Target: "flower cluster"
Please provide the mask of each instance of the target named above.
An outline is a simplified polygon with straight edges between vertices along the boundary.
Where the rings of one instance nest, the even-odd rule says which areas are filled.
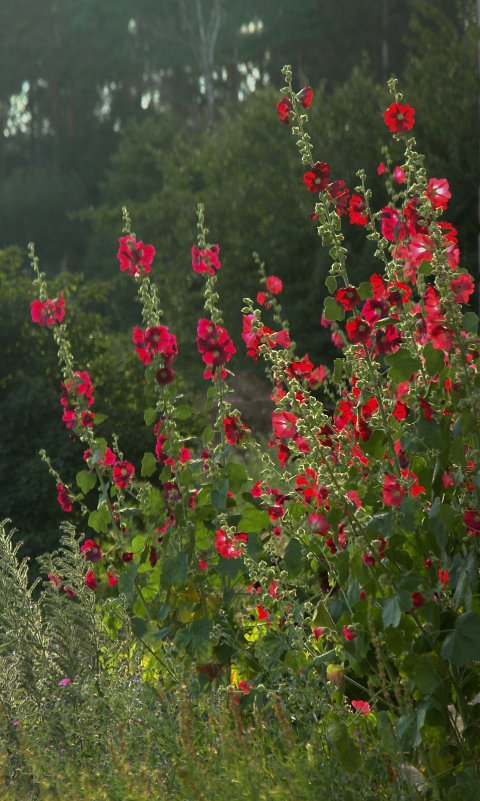
[[[224,365],[230,361],[236,351],[232,341],[224,327],[216,324],[211,320],[203,318],[198,321],[197,330],[197,347],[207,368],[204,373],[204,379],[218,378],[225,379],[227,375]]]
[[[117,256],[120,262],[120,270],[124,271],[128,271],[130,275],[134,277],[143,275],[151,272],[151,267],[155,254],[155,248],[151,245],[146,245],[141,241],[137,241],[133,235],[124,236],[119,239],[119,248]]]

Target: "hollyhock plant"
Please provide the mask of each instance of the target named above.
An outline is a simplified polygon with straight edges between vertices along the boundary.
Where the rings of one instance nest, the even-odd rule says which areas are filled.
[[[248,430],[246,425],[235,415],[228,415],[222,420],[226,439],[228,443],[234,446],[239,444],[239,443],[245,436]]]
[[[365,701],[359,700],[351,700],[351,704],[354,710],[358,712],[362,715],[368,715],[371,711],[371,707],[369,703]]]
[[[310,86],[306,86],[298,93],[298,97],[303,108],[308,109],[312,103],[313,97],[313,91]]]
[[[124,460],[122,461],[117,461],[113,469],[113,480],[116,486],[122,489],[126,489],[132,481],[135,472],[135,468],[129,461]]]
[[[284,96],[281,100],[277,102],[276,106],[278,115],[283,123],[288,126],[290,119],[290,114],[293,108],[291,100],[288,97]]]
[[[120,270],[124,271],[128,271],[131,276],[136,276],[150,273],[152,264],[155,254],[155,248],[151,245],[146,245],[141,241],[137,241],[133,235],[124,236],[119,239],[119,248],[117,256],[120,262]]]
[[[87,561],[94,563],[100,560],[103,554],[100,546],[95,541],[91,539],[87,539],[80,548],[80,551],[84,554]]]
[[[430,178],[425,194],[431,202],[434,209],[439,209],[446,210],[450,199],[451,199],[451,195],[448,181],[445,179]]]

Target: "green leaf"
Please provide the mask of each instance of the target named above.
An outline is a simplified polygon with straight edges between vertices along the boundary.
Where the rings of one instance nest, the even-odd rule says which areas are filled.
[[[143,551],[145,544],[147,540],[147,535],[138,535],[134,537],[131,543],[130,550],[135,553],[139,553],[139,552]]]
[[[216,511],[223,511],[226,509],[227,501],[227,494],[229,489],[229,485],[227,479],[222,479],[216,482],[212,490],[211,497],[211,501],[212,505]]]
[[[96,473],[85,470],[79,471],[76,476],[76,482],[79,487],[85,496],[95,485],[97,480]]]
[[[402,611],[400,605],[399,599],[395,596],[394,597],[387,599],[382,609],[382,619],[385,627],[392,627],[396,628],[400,623]]]
[[[155,455],[149,452],[145,452],[143,457],[141,465],[141,477],[149,477],[155,472],[156,468],[156,460]]]
[[[291,539],[286,548],[284,554],[284,563],[289,575],[294,576],[298,575],[301,571],[303,567],[303,554],[301,545],[299,541],[295,539]]]
[[[96,411],[95,416],[95,425],[99,425],[103,422],[108,419],[108,415],[107,415],[103,413],[97,413]]]
[[[331,742],[338,755],[339,761],[344,770],[348,773],[354,773],[360,769],[362,761],[359,749],[349,734],[348,729],[345,722],[336,720],[328,726],[327,733],[328,740]]]
[[[375,459],[379,459],[384,455],[386,440],[385,432],[381,428],[377,428],[372,431],[370,438],[366,441],[361,441],[361,448],[363,452]]]
[[[337,287],[337,282],[335,276],[331,275],[328,275],[325,281],[325,284],[330,294],[332,294],[336,291]]]
[[[188,558],[186,553],[180,552],[176,556],[170,557],[164,560],[162,568],[162,586],[167,587],[180,587],[184,585],[188,577]]]
[[[398,382],[401,382],[409,379],[410,375],[418,370],[421,365],[420,360],[417,356],[412,356],[410,352],[405,348],[401,348],[394,353],[385,355],[385,362],[389,367],[389,374],[392,379]]]
[[[342,376],[344,368],[344,360],[340,358],[336,358],[334,362],[333,382],[337,383],[339,382]]]
[[[480,661],[480,614],[471,610],[457,618],[454,631],[447,636],[443,644],[441,651],[441,655],[443,659],[458,667],[462,667],[470,660]]]
[[[343,320],[345,316],[345,312],[343,308],[331,297],[327,297],[324,302],[324,315],[327,321],[339,321]]]
[[[176,411],[176,415],[177,419],[182,420],[189,419],[192,415],[193,411],[190,405],[186,404],[182,404],[177,407]]]
[[[425,365],[428,375],[432,376],[440,372],[444,366],[444,359],[443,352],[433,348],[432,343],[427,343],[423,349],[423,355],[425,359]]]
[[[144,417],[145,423],[148,426],[152,425],[155,421],[157,416],[156,411],[154,408],[147,408],[144,413]]]
[[[479,316],[475,313],[471,311],[464,314],[462,320],[463,327],[468,333],[476,334],[478,330]]]
[[[214,437],[214,431],[212,427],[211,426],[207,426],[203,431],[202,436],[202,441],[205,446],[207,446],[213,441]]]
[[[238,523],[238,530],[248,533],[258,533],[270,527],[271,522],[267,512],[252,506],[245,509],[239,522]]]
[[[239,491],[248,479],[248,474],[244,465],[236,462],[230,462],[227,466],[227,475],[230,488],[234,493]]]
[[[104,501],[98,508],[89,515],[88,521],[88,525],[98,533],[108,533],[108,527],[111,521],[111,517],[106,503]]]
[[[364,300],[369,298],[373,298],[373,288],[370,282],[361,282],[358,288],[358,291],[361,299]]]

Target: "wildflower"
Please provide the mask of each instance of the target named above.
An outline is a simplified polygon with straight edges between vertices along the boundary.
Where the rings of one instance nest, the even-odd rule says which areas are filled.
[[[237,445],[245,435],[245,432],[248,430],[246,425],[235,415],[228,415],[222,421],[227,442],[232,445]]]
[[[97,587],[97,583],[93,570],[88,570],[85,576],[85,582],[86,586],[93,590]]]
[[[343,634],[346,641],[352,641],[358,636],[356,631],[347,626],[348,625],[343,625]]]
[[[63,677],[58,683],[58,686],[67,686],[71,684],[71,679],[67,677]]]
[[[453,295],[453,298],[456,303],[468,303],[471,295],[474,291],[474,282],[472,276],[468,273],[462,273],[459,277],[450,281],[450,288]]]
[[[350,192],[343,180],[337,180],[328,185],[328,191],[331,201],[335,208],[336,213],[340,216],[347,214],[349,204]]]
[[[113,573],[109,571],[107,571],[108,582],[110,587],[114,587],[118,585],[118,580],[117,576]]]
[[[313,167],[304,174],[303,180],[308,191],[318,193],[323,191],[327,188],[330,175],[330,167],[325,162],[317,162]]]
[[[144,331],[137,327],[133,328],[132,339],[135,345],[135,351],[145,366],[149,365],[157,354],[163,355],[165,360],[165,365],[169,366],[172,359],[178,352],[177,342],[176,338],[169,330],[167,326],[160,325],[158,326],[149,327]]]
[[[357,289],[352,286],[341,288],[335,292],[335,300],[341,305],[344,310],[349,311],[353,310],[354,307],[360,304],[361,300]]]
[[[472,509],[467,509],[463,514],[463,520],[467,528],[468,533],[472,535],[476,536],[480,535],[480,512]]]
[[[323,636],[324,632],[324,628],[322,627],[315,627],[312,631],[312,633],[316,641],[317,641]]]
[[[272,413],[272,426],[274,435],[278,439],[290,438],[295,436],[297,432],[296,423],[298,419],[296,415],[290,412],[285,412],[281,411]]]
[[[348,321],[346,325],[346,332],[350,341],[354,343],[369,343],[371,332],[372,334],[372,329],[368,322],[358,315],[352,320]]]
[[[219,555],[227,559],[240,557],[242,554],[242,548],[235,548],[235,540],[229,537],[227,533],[222,529],[218,529],[216,532],[215,543],[215,547]]]
[[[394,169],[393,173],[393,177],[396,182],[400,184],[404,183],[406,179],[406,173],[401,167],[397,166]]]
[[[410,130],[413,128],[415,121],[415,109],[408,104],[392,103],[384,113],[383,117],[386,125],[392,133],[399,133]]]
[[[62,292],[57,299],[48,299],[43,302],[39,300],[35,300],[30,303],[32,321],[42,326],[53,325],[57,322],[61,323],[65,314],[65,303]]]
[[[416,609],[420,608],[422,606],[426,603],[426,599],[424,595],[420,592],[416,591],[418,592],[413,592],[411,596],[413,608]]]
[[[133,276],[150,273],[153,260],[155,253],[155,248],[151,245],[144,245],[142,241],[138,241],[131,235],[119,238],[119,248],[117,256],[120,262],[120,269],[124,271],[128,270],[130,275]]]

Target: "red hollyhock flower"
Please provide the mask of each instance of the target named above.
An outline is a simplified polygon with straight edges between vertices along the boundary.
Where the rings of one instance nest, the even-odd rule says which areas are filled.
[[[219,555],[227,559],[240,557],[242,554],[242,548],[235,548],[235,540],[230,538],[225,531],[219,528],[216,532],[215,547]]]
[[[200,273],[208,273],[212,275],[221,268],[221,264],[218,257],[219,249],[220,249],[218,245],[213,245],[209,248],[201,249],[194,245],[191,250],[192,256],[192,267],[195,272]]]
[[[346,330],[349,340],[354,343],[368,343],[372,332],[372,329],[368,322],[358,315],[352,320],[348,321],[346,325]]]
[[[393,178],[397,183],[402,184],[405,182],[406,178],[406,174],[404,170],[399,166],[395,166],[393,173]]]
[[[310,529],[313,534],[317,534],[322,536],[326,536],[330,530],[330,526],[327,519],[321,512],[316,512],[308,515],[308,521]]]
[[[226,438],[228,443],[234,446],[240,442],[245,435],[245,432],[248,431],[247,426],[235,415],[228,415],[222,420]]]
[[[204,362],[209,368],[204,373],[204,379],[220,377],[222,379],[226,378],[227,372],[223,369],[223,365],[229,361],[236,352],[234,345],[225,328],[214,323],[206,319],[202,319],[198,321],[197,332],[197,346]],[[216,370],[220,367],[220,371]]]
[[[93,590],[97,587],[97,581],[95,577],[94,572],[93,570],[88,570],[85,576],[85,582],[86,586]]]
[[[297,433],[296,423],[298,419],[296,415],[290,412],[282,411],[272,413],[272,425],[274,436],[278,439],[282,439],[294,437]]]
[[[335,293],[335,300],[342,306],[344,310],[349,311],[353,310],[354,307],[360,304],[361,299],[357,289],[354,287],[350,286],[348,287],[340,288]]]
[[[438,350],[450,351],[452,349],[454,340],[454,331],[443,324],[435,324],[428,327],[428,334],[433,347]]]
[[[304,174],[303,180],[309,192],[323,192],[327,188],[330,175],[330,167],[325,162],[317,162],[313,167]]]
[[[381,211],[380,215],[382,236],[392,242],[405,238],[408,233],[407,225],[404,223],[398,210],[391,206],[386,206]]]
[[[80,547],[80,551],[84,554],[86,559],[92,563],[99,561],[102,557],[102,552],[101,548],[95,541],[91,539],[87,539]]]
[[[446,210],[448,203],[451,198],[448,181],[445,179],[430,178],[425,194],[430,200],[434,209],[439,209]]]
[[[266,280],[266,286],[268,290],[271,294],[278,294],[282,292],[283,286],[281,279],[274,275],[269,275]]]
[[[369,299],[364,302],[361,312],[363,316],[369,324],[373,325],[375,322],[388,316],[388,307],[387,303],[381,300],[373,299]]]
[[[350,641],[354,640],[358,635],[357,635],[356,631],[355,631],[348,626],[347,625],[343,625],[343,633],[345,640]]]
[[[361,715],[365,715],[371,712],[371,708],[369,703],[365,701],[359,700],[352,700],[351,703],[352,707],[357,711],[361,713]]]
[[[57,299],[48,299],[43,302],[39,300],[35,300],[31,302],[31,313],[32,321],[37,323],[43,326],[48,325],[54,325],[55,322],[62,323],[65,313],[65,303],[62,292]]]
[[[324,628],[322,627],[315,627],[312,631],[312,633],[316,641],[317,641],[323,636],[324,632]]]
[[[132,340],[135,345],[135,350],[140,359],[147,367],[158,353],[164,356],[167,366],[173,358],[178,352],[177,342],[176,338],[169,330],[167,326],[160,325],[147,328],[144,332],[138,327],[133,328]]]
[[[480,512],[472,509],[464,511],[463,520],[467,528],[469,534],[476,536],[480,535]]]
[[[122,489],[125,489],[131,481],[135,472],[134,466],[130,462],[126,461],[118,461],[113,468],[113,480],[116,486]]]
[[[114,587],[118,585],[118,580],[117,576],[113,573],[109,571],[107,571],[108,582],[110,587]]]
[[[340,217],[346,214],[348,210],[350,192],[343,180],[337,180],[328,185],[328,190],[330,199],[335,208],[335,210]]]
[[[269,612],[261,605],[257,605],[256,608],[257,614],[259,621],[264,620],[268,620],[269,618]]]
[[[298,99],[300,100],[301,104],[304,109],[308,109],[310,106],[313,99],[313,89],[309,86],[305,86],[298,94]]]
[[[387,474],[384,479],[383,492],[383,501],[385,505],[399,507],[405,494],[405,490],[400,485],[396,476]]]
[[[134,554],[133,552],[124,552],[121,557],[123,562],[126,563],[127,563],[133,560]]]
[[[383,117],[386,125],[392,133],[399,133],[410,130],[413,128],[415,121],[415,109],[408,104],[392,103],[384,113]]]
[[[397,350],[401,342],[401,335],[395,325],[390,325],[385,329],[376,329],[375,336],[376,352],[379,354],[391,353]]]
[[[157,381],[159,385],[164,386],[169,384],[173,382],[175,375],[174,371],[167,365],[165,365],[158,370],[157,369],[155,376]]]
[[[119,248],[117,256],[120,262],[120,269],[124,271],[128,270],[130,275],[135,276],[150,273],[155,251],[153,245],[144,245],[142,241],[138,241],[130,235],[119,238]]]
[[[57,499],[63,511],[68,512],[72,512],[72,502],[68,490],[66,486],[60,483],[56,485],[57,493]]]
[[[384,174],[386,169],[384,162],[380,162],[377,167],[377,174],[380,176]]]
[[[468,273],[463,273],[457,278],[453,279],[450,283],[450,288],[452,292],[454,301],[457,303],[468,303],[470,297],[474,290],[474,282],[472,276]]]
[[[412,599],[412,604],[414,609],[418,609],[426,603],[426,599],[424,595],[420,592],[413,592],[411,597]]]
[[[277,112],[282,122],[288,126],[289,122],[290,114],[292,110],[292,104],[290,98],[287,96],[283,96],[281,100],[277,102],[276,106],[277,108]]]
[[[314,367],[307,354],[306,354],[299,360],[290,362],[285,369],[289,377],[308,380]]]
[[[357,194],[352,194],[348,207],[349,219],[350,223],[361,226],[365,226],[368,222],[369,217],[365,210],[366,208],[364,198]]]

